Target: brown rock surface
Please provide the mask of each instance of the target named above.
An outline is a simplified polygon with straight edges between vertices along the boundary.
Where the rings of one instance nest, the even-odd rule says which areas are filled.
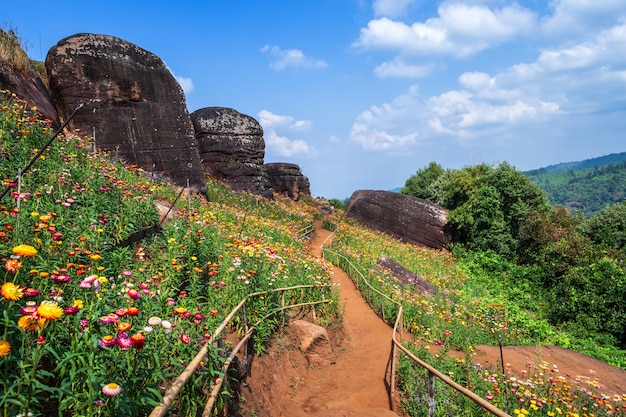
[[[301,194],[308,195],[310,196],[310,183],[307,177],[303,175],[300,168],[297,164],[280,162],[282,163],[266,163],[264,167],[266,171],[273,189],[275,193],[280,193],[293,200],[296,202]]]
[[[404,241],[417,245],[437,249],[444,249],[450,242],[450,236],[443,230],[446,223],[447,211],[443,208],[423,199],[388,191],[372,190],[360,190],[353,193],[346,207],[345,215],[352,218],[373,229],[384,232]]]
[[[191,114],[200,156],[205,170],[210,176],[224,183],[236,192],[249,192],[271,197],[272,193],[271,185],[263,166],[263,161],[265,153],[265,145],[262,126],[253,118],[230,108],[218,107],[207,107],[195,111]]]
[[[85,108],[77,113],[70,126],[88,136],[95,135],[97,147],[117,153],[121,157],[147,171],[162,174],[180,185],[186,186],[188,182],[196,191],[204,192],[206,188],[203,171],[198,152],[193,128],[182,89],[161,59],[152,53],[122,39],[105,35],[83,33],[74,35],[59,41],[48,53],[45,64],[49,76],[50,90],[59,110],[65,116],[71,113],[79,102],[85,102]]]
[[[335,362],[335,357],[329,337],[325,328],[310,322],[303,320],[294,320],[290,325],[294,328],[300,340],[300,347],[306,358],[310,366],[324,366],[329,365]]]
[[[387,270],[397,279],[406,285],[411,285],[415,287],[415,289],[423,294],[433,294],[436,292],[436,288],[431,284],[418,275],[409,270],[394,260],[384,255],[379,258],[377,262],[377,266]]]
[[[27,102],[30,107],[29,110],[36,106],[35,112],[51,120],[54,127],[60,126],[58,115],[54,104],[46,87],[41,79],[36,73],[29,63],[27,68],[18,68],[12,61],[0,62],[0,63],[0,90],[9,90],[21,99]],[[25,51],[21,49],[20,43],[17,37],[12,31],[6,32],[0,29],[0,37],[7,48],[10,44],[13,49],[14,59],[20,59],[24,62],[29,62]]]

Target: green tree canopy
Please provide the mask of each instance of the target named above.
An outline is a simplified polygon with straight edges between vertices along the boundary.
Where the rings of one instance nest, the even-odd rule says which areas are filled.
[[[431,161],[428,167],[420,169],[405,182],[405,186],[399,191],[403,194],[412,196],[432,201],[434,201],[436,196],[433,189],[433,185],[436,184],[440,176],[442,176],[445,172],[441,165]]]

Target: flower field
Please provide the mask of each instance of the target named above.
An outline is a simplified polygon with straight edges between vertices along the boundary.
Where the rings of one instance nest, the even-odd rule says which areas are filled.
[[[626,414],[626,395],[605,395],[599,382],[588,376],[563,373],[554,365],[543,362],[537,366],[528,365],[525,369],[512,369],[510,364],[498,362],[487,366],[473,360],[477,345],[536,345],[544,343],[556,344],[566,336],[530,311],[498,292],[499,284],[480,276],[474,276],[449,253],[421,248],[406,244],[337,216],[334,220],[339,227],[329,249],[345,256],[360,270],[374,287],[402,304],[405,328],[411,332],[412,342],[406,346],[418,357],[511,415],[564,416],[610,416]],[[401,359],[398,378],[405,411],[412,416],[428,415],[428,371],[420,367],[405,356]],[[443,383],[437,383],[435,410],[439,416],[457,415],[470,416],[489,415],[481,407]],[[419,291],[394,279],[388,271],[379,269],[375,264],[382,254],[390,257],[437,287],[435,295]],[[379,306],[378,299],[370,299],[371,306]],[[386,318],[393,326],[395,316]]]
[[[329,263],[313,257],[299,231],[313,222],[317,212],[316,205],[280,199],[269,202],[250,195],[235,195],[220,185],[210,182],[207,198],[183,193],[168,183],[156,182],[140,169],[126,164],[113,154],[92,151],[90,140],[71,133],[62,134],[39,156],[28,172],[19,173],[48,141],[53,131],[48,123],[32,116],[31,108],[8,91],[0,92],[0,175],[7,192],[0,202],[0,264],[1,268],[0,371],[2,375],[0,409],[3,416],[146,416],[158,405],[165,390],[204,344],[212,347],[208,356],[176,399],[173,411],[176,415],[195,416],[202,409],[224,359],[222,350],[217,348],[212,333],[230,311],[249,293],[302,284],[326,284],[331,276]],[[160,224],[157,203],[172,205],[173,218],[143,239],[128,244],[127,238],[136,232]],[[250,323],[275,307],[279,301],[268,296],[256,301],[247,312]],[[261,353],[275,323],[270,321],[260,327],[254,342]],[[316,310],[321,320],[333,320],[338,314],[336,303],[329,303]],[[320,299],[319,288],[298,293],[297,298],[303,301]],[[236,318],[230,331],[242,331],[241,319]]]

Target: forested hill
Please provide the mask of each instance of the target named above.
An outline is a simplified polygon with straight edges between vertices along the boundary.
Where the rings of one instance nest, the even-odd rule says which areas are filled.
[[[626,152],[575,162],[563,163],[525,172],[528,177],[546,192],[551,203],[569,208],[573,211],[581,211],[587,218],[608,205],[626,200]]]

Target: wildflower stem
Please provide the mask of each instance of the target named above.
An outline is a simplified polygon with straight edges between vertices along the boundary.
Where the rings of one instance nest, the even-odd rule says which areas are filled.
[[[35,380],[38,363],[41,357],[41,353],[44,343],[38,343],[35,353],[35,358],[34,358],[30,375],[28,382],[28,395],[24,410],[24,415],[28,415],[33,392],[33,381]],[[39,329],[38,336],[41,337],[43,329]]]

